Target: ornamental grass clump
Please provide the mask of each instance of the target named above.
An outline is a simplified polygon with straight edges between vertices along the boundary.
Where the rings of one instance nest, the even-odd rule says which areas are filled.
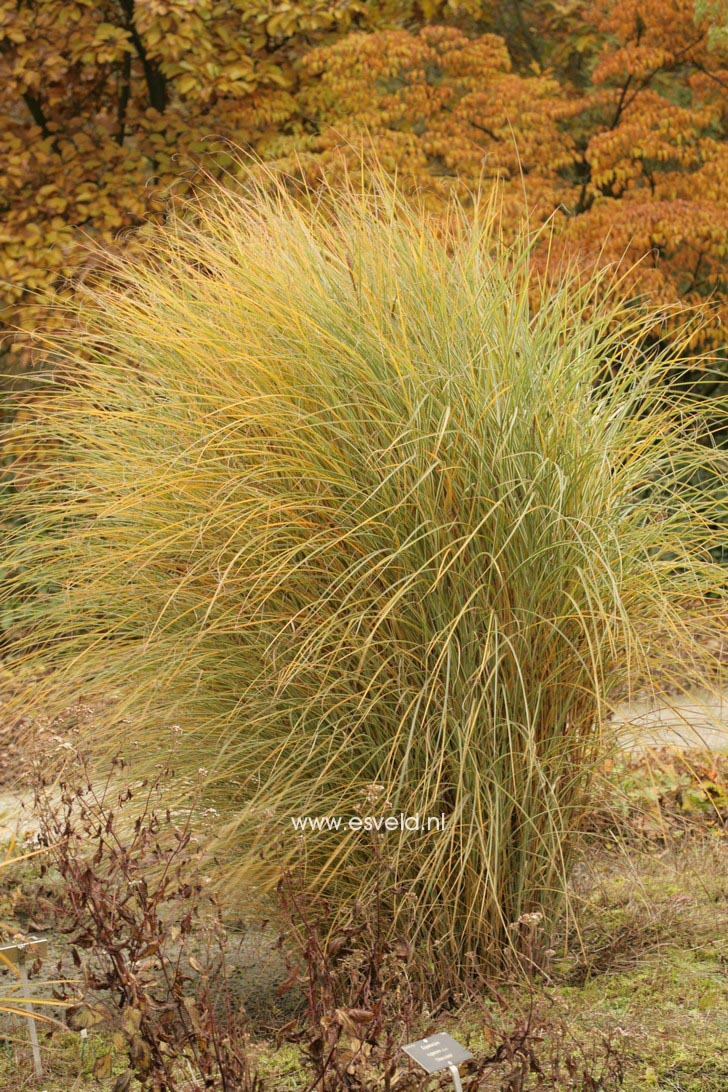
[[[604,275],[539,279],[532,269],[532,233],[507,246],[498,233],[497,202],[477,194],[473,212],[454,202],[437,218],[381,176],[362,191],[352,183],[305,199],[273,174],[234,193],[214,190],[150,236],[145,260],[116,260],[77,296],[78,333],[48,347],[54,375],[33,392],[34,419],[25,436],[38,458],[25,461],[10,513],[15,526],[4,593],[15,606],[11,652],[39,669],[24,706],[50,715],[80,698],[99,702],[82,733],[101,759],[123,747],[138,775],[169,759],[180,777],[203,782],[206,803],[220,812],[217,857],[226,890],[244,905],[274,886],[285,863],[304,860],[309,884],[347,912],[352,898],[371,893],[377,863],[369,831],[348,828],[350,817],[419,817],[420,828],[384,831],[397,897],[382,910],[395,929],[405,906],[417,945],[444,954],[456,972],[472,958],[491,968],[521,935],[523,915],[554,915],[583,818],[610,703],[628,682],[673,673],[688,685],[708,678],[710,652],[695,639],[687,605],[707,620],[725,604],[724,572],[710,557],[717,533],[710,499],[691,485],[697,468],[722,458],[705,443],[709,421],[705,406],[665,382],[675,363],[667,351],[642,352],[660,316],[627,317]],[[295,831],[291,819],[341,817],[339,830]]]

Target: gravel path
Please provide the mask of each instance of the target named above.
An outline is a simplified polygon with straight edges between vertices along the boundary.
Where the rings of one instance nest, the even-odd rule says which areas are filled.
[[[23,806],[23,792],[15,792],[7,786],[0,786],[0,862],[2,859],[4,846],[12,835],[20,832],[33,831],[37,828],[37,822],[29,809]]]
[[[663,697],[656,701],[642,699],[623,703],[616,708],[612,724],[617,728],[625,749],[635,751],[647,747],[673,745],[685,748],[705,748],[713,750],[728,750],[728,690],[719,697],[705,692]],[[5,841],[8,834],[19,830],[32,830],[35,825],[34,818],[28,809],[22,807],[22,791],[14,791],[10,779],[0,778],[0,841]]]
[[[719,696],[702,690],[686,695],[673,695],[654,701],[643,699],[621,704],[616,708],[612,724],[617,727],[624,746],[629,750],[639,750],[647,746],[664,746],[671,745],[686,748],[705,748],[713,750],[728,750],[728,690]]]

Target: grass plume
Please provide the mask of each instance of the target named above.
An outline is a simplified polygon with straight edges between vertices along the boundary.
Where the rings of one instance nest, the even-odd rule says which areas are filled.
[[[696,602],[706,619],[725,607],[725,573],[709,555],[716,542],[715,502],[691,485],[697,469],[726,459],[704,442],[709,424],[704,405],[665,383],[674,361],[668,352],[642,353],[657,316],[627,314],[603,273],[585,285],[567,274],[545,293],[532,269],[533,235],[507,245],[499,236],[496,198],[477,201],[475,213],[453,201],[443,219],[427,214],[381,175],[365,193],[353,183],[303,203],[274,175],[235,193],[216,190],[151,236],[146,260],[116,260],[78,295],[78,334],[51,346],[55,383],[33,391],[34,419],[24,425],[36,453],[8,506],[17,530],[9,541],[5,596],[17,605],[11,654],[48,670],[23,701],[51,711],[93,692],[105,705],[86,732],[100,754],[115,755],[121,740],[139,772],[171,757],[178,772],[203,781],[207,801],[221,811],[219,854],[229,890],[259,892],[278,878],[260,852],[280,841],[282,860],[305,853],[310,883],[345,898],[373,883],[371,845],[357,831],[294,837],[289,816],[367,814],[367,786],[381,785],[378,812],[447,816],[444,831],[385,834],[398,881],[416,908],[420,943],[444,951],[455,970],[473,953],[490,968],[519,933],[509,927],[525,913],[552,914],[561,895],[611,700],[626,681],[661,671],[704,682],[712,665],[688,623],[686,604]]]

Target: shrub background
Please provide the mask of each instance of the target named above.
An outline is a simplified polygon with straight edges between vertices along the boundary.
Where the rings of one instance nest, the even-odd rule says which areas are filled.
[[[707,396],[725,383],[725,261],[728,244],[726,145],[727,68],[725,12],[718,3],[689,0],[520,1],[514,4],[477,0],[232,0],[194,3],[116,0],[102,5],[54,0],[23,4],[0,0],[0,205],[4,219],[0,236],[1,321],[28,331],[55,321],[77,278],[85,276],[88,237],[127,247],[135,244],[128,229],[166,217],[169,205],[185,195],[197,170],[219,176],[238,169],[226,141],[303,173],[311,184],[323,168],[330,174],[367,130],[379,159],[409,185],[426,187],[434,207],[454,189],[463,198],[483,173],[505,187],[505,220],[514,231],[523,212],[522,173],[533,215],[542,220],[555,213],[559,247],[582,258],[587,278],[595,257],[624,264],[630,296],[645,294],[652,303],[710,304],[714,320],[702,328],[704,341],[719,351],[716,373],[695,372]]]

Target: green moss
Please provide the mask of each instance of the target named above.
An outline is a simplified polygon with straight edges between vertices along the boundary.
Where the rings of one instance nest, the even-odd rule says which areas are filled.
[[[91,1033],[84,1042],[78,1034],[70,1032],[56,1032],[49,1038],[39,1029],[39,1035],[44,1075],[40,1084],[36,1078],[23,1020],[18,1020],[13,1028],[8,1027],[7,1031],[12,1040],[0,1038],[0,1087],[5,1092],[23,1092],[42,1088],[46,1092],[68,1092],[72,1087],[75,1092],[99,1092],[100,1084],[93,1077],[93,1067],[97,1058],[112,1049],[107,1038]],[[126,1069],[125,1059],[114,1051],[112,1071],[114,1077]],[[133,1080],[129,1092],[134,1092],[141,1086]]]
[[[269,1086],[277,1092],[300,1092],[310,1081],[310,1073],[307,1074],[300,1051],[295,1047],[289,1044],[282,1044],[277,1050],[264,1044],[259,1047],[255,1057],[258,1071]]]

